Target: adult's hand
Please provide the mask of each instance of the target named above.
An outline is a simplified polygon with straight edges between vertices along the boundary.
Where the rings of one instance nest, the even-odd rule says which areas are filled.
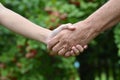
[[[91,26],[89,24],[84,21],[80,21],[82,22],[79,22],[73,25],[73,26],[77,29],[73,31],[65,30],[61,31],[58,35],[53,38],[48,42],[48,47],[47,45],[48,49],[52,50],[52,54],[58,53],[60,55],[64,55],[65,53],[65,56],[69,56],[70,52],[69,51],[71,50],[72,46],[77,46],[75,45],[79,44],[83,46],[85,45],[93,39],[98,33],[97,34],[93,28],[91,28]]]
[[[61,55],[64,55],[64,53],[66,53],[65,55],[69,54],[70,54],[69,49],[70,51],[71,47],[76,45],[79,44],[83,46],[91,41],[96,36],[101,32],[110,28],[114,25],[120,21],[120,4],[119,6],[120,0],[109,0],[109,1],[97,10],[86,19],[84,21],[80,22],[77,23],[73,25],[74,27],[75,25],[76,29],[75,31],[71,31],[65,30],[63,31],[55,37],[48,42],[48,48],[51,49],[52,49],[53,53],[54,53],[58,52],[60,56]]]

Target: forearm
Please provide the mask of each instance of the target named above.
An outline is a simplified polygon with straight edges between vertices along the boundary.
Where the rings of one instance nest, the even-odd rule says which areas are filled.
[[[99,9],[91,15],[85,20],[87,24],[91,26],[92,29],[99,33],[100,32],[102,32],[107,29],[112,27],[114,25],[120,21],[120,3],[119,5],[120,1],[120,0],[110,0]]]
[[[50,30],[40,27],[37,25],[36,25],[25,18],[14,12],[6,8],[1,5],[0,6],[0,24],[13,31],[26,37],[39,41],[46,43],[46,40],[48,36],[49,33],[50,35],[51,31]]]
[[[91,15],[86,19],[82,21],[78,22],[72,25],[76,28],[76,33],[72,36],[74,40],[77,41],[78,39],[79,43],[79,44],[83,45],[83,46],[90,42],[92,40],[98,35],[105,30],[112,27],[114,25],[120,21],[120,4],[119,6],[120,0],[111,0],[109,1],[105,4],[99,9]],[[73,36],[76,35],[77,35],[77,39],[76,37],[75,40]],[[74,42],[76,43],[78,42]]]

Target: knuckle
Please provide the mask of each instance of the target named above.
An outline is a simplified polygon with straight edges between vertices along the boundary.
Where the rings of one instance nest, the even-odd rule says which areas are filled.
[[[64,45],[63,48],[64,48],[64,52],[68,51],[70,49],[68,45]]]
[[[63,44],[67,45],[66,46],[70,45],[70,41],[65,39],[63,39]]]

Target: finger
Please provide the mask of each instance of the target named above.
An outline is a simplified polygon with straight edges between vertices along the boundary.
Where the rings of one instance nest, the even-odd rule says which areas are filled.
[[[72,49],[70,53],[72,56],[75,56],[74,51]]]
[[[66,24],[61,25],[61,29],[68,29],[68,26],[72,26],[72,24],[70,23]]]
[[[47,43],[47,49],[52,50],[52,49],[55,45],[59,43],[60,42],[56,39],[58,38],[56,38],[49,40]]]
[[[66,51],[65,52],[65,48],[61,49],[58,53],[58,55],[63,56],[64,55]]]
[[[69,23],[68,24],[64,24],[53,30],[49,37],[51,38],[55,36],[60,32],[63,30],[68,29],[69,30],[73,30],[71,31],[75,30],[75,27],[71,25],[73,24]]]
[[[57,35],[60,32],[63,30],[66,29],[67,26],[68,26],[68,24],[62,24],[62,25],[60,25],[59,27],[53,30],[50,36],[51,38]],[[70,24],[69,24],[70,25]],[[71,25],[72,25],[72,24]]]
[[[53,33],[56,34],[65,29],[69,29],[68,26],[72,26],[72,24],[70,23],[66,24],[63,24],[57,28],[53,30]],[[75,29],[72,27],[70,27],[70,29]]]
[[[54,29],[51,34],[50,36],[51,38],[55,36],[60,32],[63,30],[61,29],[63,28],[59,27],[55,29]]]
[[[75,30],[75,27],[71,25],[73,24],[69,23],[68,24],[62,25],[62,30],[67,29],[71,30]]]
[[[76,48],[81,52],[83,52],[84,49],[83,48],[81,45],[76,45]]]
[[[66,57],[70,57],[71,55],[70,51],[67,52],[63,55]]]
[[[87,49],[88,47],[88,45],[83,46],[84,49]]]
[[[79,55],[80,51],[79,53],[79,49],[78,49],[74,46],[73,45],[72,49],[75,55]]]
[[[64,53],[66,50],[66,46],[61,43],[56,44],[52,49],[52,52],[57,53],[58,53],[58,50],[59,52],[62,48],[63,50],[62,51],[64,51],[60,54],[64,54]]]

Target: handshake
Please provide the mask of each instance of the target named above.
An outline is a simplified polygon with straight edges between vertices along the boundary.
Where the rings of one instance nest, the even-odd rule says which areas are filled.
[[[54,55],[59,55],[67,57],[72,56],[78,55],[82,52],[87,48],[87,44],[92,40],[98,35],[102,32],[110,28],[116,24],[116,23],[120,22],[120,4],[119,6],[120,0],[115,0],[117,1],[111,0],[110,0],[95,12],[89,16],[89,17],[82,21],[76,22],[78,23],[70,24],[70,23],[59,26],[58,28],[52,31],[49,30],[35,24],[31,22],[25,18],[18,14],[6,8],[1,4],[0,5],[0,24],[9,29],[15,32],[24,36],[38,41],[43,42],[48,45],[47,46],[47,48],[52,52],[49,54]],[[113,14],[114,12],[114,16]]]
[[[57,55],[66,56],[64,57],[79,55],[81,51],[82,53],[87,47],[87,45],[81,44],[83,45],[79,45],[79,40],[82,40],[82,38],[78,37],[78,36],[83,33],[78,34],[80,33],[77,32],[82,32],[84,31],[77,29],[80,28],[75,25],[69,24],[71,23],[65,24],[64,24],[60,26],[56,29],[52,31],[44,28],[33,23],[28,20],[20,15],[5,7],[1,4],[0,5],[0,24],[12,31],[24,36],[38,41],[43,42],[48,45],[47,46],[47,47],[50,51],[51,49],[51,55]],[[82,30],[82,27],[81,28]]]
[[[86,50],[87,46],[88,45],[81,46],[83,45],[75,44],[77,45],[72,45],[72,46],[67,52],[66,49],[67,47],[64,46],[59,49],[58,50],[58,51],[54,52],[55,48],[57,51],[56,47],[60,44],[58,44],[59,42],[60,41],[56,42],[54,43],[56,44],[51,44],[52,40],[52,39],[56,38],[57,35],[61,32],[67,30],[73,32],[77,29],[70,23],[66,24],[63,24],[57,28],[53,30],[49,36],[48,37],[46,41],[46,45],[47,44],[49,45],[47,46],[49,50],[50,48],[51,52],[50,55],[56,55],[65,56],[66,57],[79,55],[80,53],[84,51],[85,48]],[[63,36],[66,35],[65,33]]]

